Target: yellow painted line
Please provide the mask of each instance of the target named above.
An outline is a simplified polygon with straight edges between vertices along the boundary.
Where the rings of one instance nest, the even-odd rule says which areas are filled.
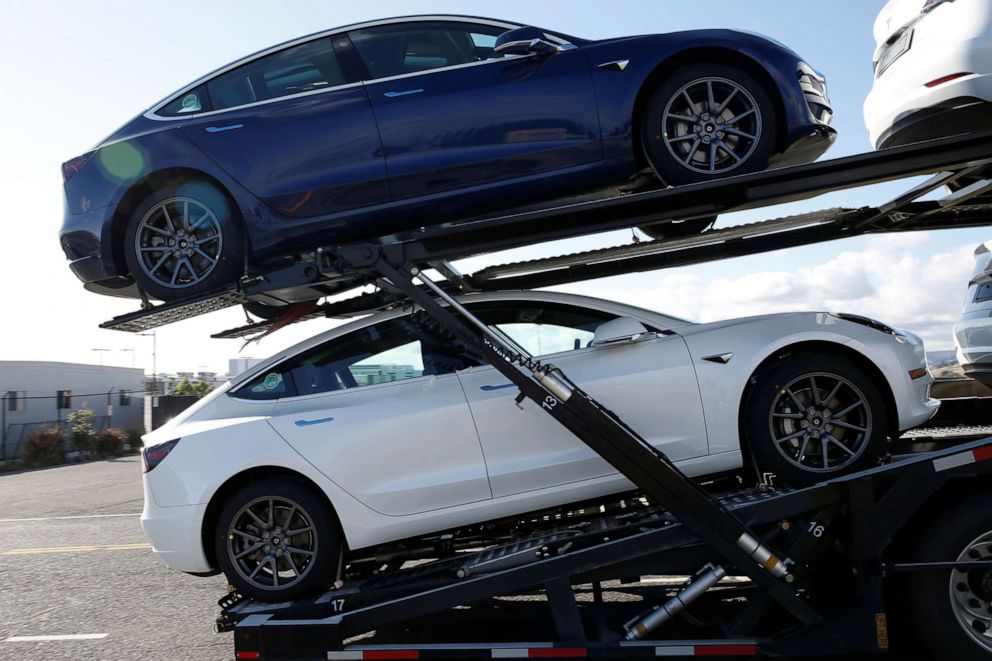
[[[49,547],[18,549],[14,549],[2,552],[0,554],[4,556],[45,554],[60,553],[75,553],[97,551],[149,550],[153,547],[149,544],[145,543],[137,543],[133,544],[105,545],[74,546],[62,547]]]

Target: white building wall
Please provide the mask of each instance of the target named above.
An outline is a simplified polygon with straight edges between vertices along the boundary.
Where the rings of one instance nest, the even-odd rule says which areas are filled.
[[[24,396],[14,411],[7,400],[2,401],[3,411],[0,415],[0,458],[10,458],[19,448],[20,442],[25,434],[42,426],[60,420],[64,422],[73,410],[88,408],[94,411],[98,430],[111,426],[125,430],[144,429],[144,397],[145,379],[142,369],[42,361],[0,361],[0,399],[12,391]],[[71,391],[71,409],[58,411],[56,395],[61,390]],[[120,394],[122,390],[133,392],[128,405],[121,405]],[[111,408],[108,412],[108,400]]]

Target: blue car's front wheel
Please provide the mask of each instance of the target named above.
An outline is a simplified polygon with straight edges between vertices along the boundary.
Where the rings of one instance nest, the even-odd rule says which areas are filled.
[[[160,300],[170,301],[220,290],[236,280],[243,270],[244,256],[244,240],[240,223],[228,198],[209,183],[198,181],[184,181],[161,186],[149,195],[133,212],[127,227],[125,242],[125,260],[136,283],[147,295]]]
[[[668,185],[679,185],[710,180],[764,169],[774,152],[777,142],[777,122],[774,106],[767,90],[751,74],[732,66],[713,63],[700,63],[680,69],[663,81],[651,98],[641,122],[642,145],[647,158],[657,174]]]

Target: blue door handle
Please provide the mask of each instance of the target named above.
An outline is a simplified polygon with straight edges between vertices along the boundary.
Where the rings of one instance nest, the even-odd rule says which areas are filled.
[[[301,419],[295,421],[295,425],[299,427],[303,427],[321,424],[331,422],[335,419],[331,417],[327,417],[325,418],[311,420]]]
[[[492,385],[485,385],[480,387],[480,391],[489,392],[503,389],[516,387],[514,383],[508,383],[510,384]]]
[[[232,125],[220,126],[215,126],[207,127],[205,131],[212,133],[222,132],[242,128],[244,124],[230,124]]]
[[[404,96],[409,95],[418,94],[424,92],[424,88],[419,88],[415,89],[401,91],[393,91],[385,92],[384,95],[388,98],[392,98]]]

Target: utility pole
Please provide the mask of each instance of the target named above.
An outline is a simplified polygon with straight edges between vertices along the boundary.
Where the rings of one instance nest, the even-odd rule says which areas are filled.
[[[153,363],[152,386],[153,395],[158,395],[157,370],[157,338],[156,333],[154,330],[150,333],[137,333],[137,335],[146,337],[148,336],[152,337],[153,343]]]
[[[99,365],[103,365],[103,354],[111,350],[110,349],[104,348],[94,348],[90,351],[99,352],[100,357],[99,361]]]
[[[133,347],[129,348],[118,349],[118,351],[125,352],[131,352],[131,367],[134,368],[135,366],[135,355],[136,351]]]

